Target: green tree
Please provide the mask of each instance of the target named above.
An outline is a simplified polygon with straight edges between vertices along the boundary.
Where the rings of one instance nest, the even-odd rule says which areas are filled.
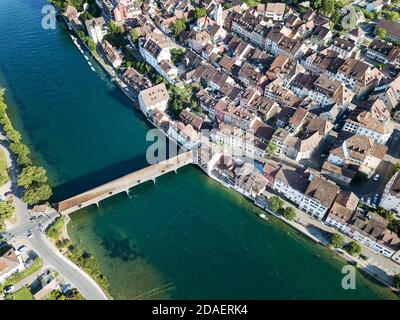
[[[196,20],[203,17],[207,16],[207,11],[203,8],[197,7],[199,8],[196,8],[194,13],[194,17]]]
[[[232,4],[228,2],[226,2],[225,4],[224,2],[223,9],[226,10],[232,8]]]
[[[399,20],[399,13],[395,11],[390,11],[388,12],[387,13],[387,18],[392,21],[395,22],[398,20]]]
[[[310,3],[311,7],[314,9],[318,10],[320,7],[321,9],[322,1],[323,0],[311,0]]]
[[[284,211],[283,212],[283,217],[288,220],[291,221],[293,221],[296,217],[296,210],[292,207],[286,207]]]
[[[335,9],[335,4],[334,0],[322,0],[322,4],[321,8],[322,12],[328,16],[330,16],[334,13]]]
[[[385,29],[379,28],[378,28],[376,32],[376,36],[381,40],[384,40],[385,39],[387,35],[387,31]]]
[[[362,249],[360,245],[356,242],[355,241],[351,241],[345,246],[345,250],[351,255],[354,256],[356,256],[360,254]]]
[[[131,41],[134,43],[140,36],[140,34],[137,29],[131,29],[130,32]]]
[[[276,196],[271,196],[269,200],[269,207],[275,212],[277,212],[283,208],[283,204],[284,204],[283,200]]]
[[[389,221],[388,225],[388,229],[396,233],[400,238],[400,220],[395,219],[391,219],[393,220]]]
[[[172,48],[170,51],[171,55],[171,59],[174,65],[175,65],[181,60],[184,53],[185,52],[181,49],[177,48]]]
[[[393,278],[393,281],[395,288],[400,289],[400,274],[396,274]]]
[[[20,142],[12,142],[10,145],[10,149],[17,157],[17,163],[20,165],[24,166],[31,165],[32,163],[29,157],[30,153],[30,150],[24,143]]]
[[[339,26],[339,24],[341,16],[340,12],[337,8],[333,13],[331,19],[332,23],[336,26]]]
[[[269,141],[267,147],[267,151],[269,155],[274,155],[276,151],[277,147],[275,143],[271,141]]]
[[[5,225],[4,221],[7,219],[10,219],[13,215],[15,211],[15,209],[12,203],[12,200],[8,200],[4,201],[0,201],[0,229],[1,231],[5,230]]]
[[[15,142],[19,142],[21,139],[21,135],[18,131],[14,130],[10,130],[12,131],[7,132],[7,137],[10,141]]]
[[[344,244],[344,237],[341,235],[337,233],[331,233],[329,239],[329,244],[334,247],[337,248],[342,248]]]
[[[393,170],[392,175],[397,174],[395,173],[400,172],[400,162],[397,162],[394,167]]]
[[[116,24],[115,20],[110,20],[109,24],[108,25],[109,31],[107,35],[105,36],[106,40],[110,42],[113,46],[117,48],[121,48],[125,46],[126,42],[124,36],[124,31],[122,27]]]
[[[257,1],[255,0],[245,0],[244,2],[246,3],[248,7],[252,7],[256,5]]]
[[[46,184],[41,184],[43,185],[33,187],[26,190],[24,195],[22,199],[25,202],[32,205],[36,204],[40,202],[48,200],[52,194],[52,191],[50,187]]]
[[[91,51],[96,52],[96,45],[94,41],[92,39],[88,37],[84,38],[86,39],[86,42],[88,46]]]
[[[47,180],[46,171],[43,167],[31,166],[27,166],[29,167],[24,167],[22,171],[18,177],[18,185],[26,188],[30,187],[33,183],[40,184],[44,184]]]
[[[175,23],[173,24],[172,29],[173,33],[177,38],[185,29],[186,31],[187,23],[187,22],[185,18],[180,18],[182,19],[177,19]]]

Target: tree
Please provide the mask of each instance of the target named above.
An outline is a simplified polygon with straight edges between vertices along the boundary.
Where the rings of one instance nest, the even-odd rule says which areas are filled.
[[[196,8],[194,13],[194,17],[196,20],[203,17],[207,16],[207,10],[206,12],[205,8]]]
[[[267,146],[267,150],[269,155],[274,155],[276,151],[276,147],[277,148],[275,143],[271,141],[269,141]]]
[[[256,2],[256,0],[245,0],[245,4],[246,3],[248,7],[252,7],[255,6]]]
[[[336,248],[342,248],[344,244],[344,237],[341,235],[337,233],[331,233],[330,236],[329,241],[330,245]]]
[[[42,185],[35,187],[30,188],[26,190],[24,195],[22,199],[25,202],[32,205],[39,203],[39,202],[48,200],[52,194],[52,191],[50,187],[46,184],[42,184]]]
[[[170,51],[171,55],[171,59],[174,65],[176,65],[181,59],[184,53],[185,52],[181,49],[177,48],[172,48]]]
[[[186,31],[186,24],[187,22],[185,18],[180,18],[182,19],[177,19],[175,23],[173,24],[172,29],[173,33],[176,37],[180,35],[185,29]]]
[[[388,229],[396,233],[400,238],[400,220],[395,219],[391,219],[393,220],[389,221],[388,225]]]
[[[362,249],[360,245],[356,242],[354,241],[350,241],[345,247],[345,249],[350,255],[355,256],[359,255],[360,254]]]
[[[140,33],[136,30],[138,29],[131,29],[130,32],[131,41],[134,43],[140,36]]]
[[[225,4],[224,2],[223,9],[226,10],[232,8],[232,4],[228,2],[226,2]]]
[[[26,145],[21,142],[12,142],[10,145],[10,149],[17,157],[17,163],[20,165],[24,166],[31,165],[32,163],[29,157],[30,151],[30,150]]]
[[[400,274],[396,274],[393,278],[393,281],[395,288],[400,289]]]
[[[276,196],[271,196],[269,200],[269,206],[274,212],[278,212],[279,210],[283,208],[283,204],[284,204],[283,200]]]
[[[122,48],[125,44],[124,33],[124,31],[122,27],[116,24],[115,20],[110,20],[109,24],[108,25],[109,31],[107,35],[105,37],[107,41],[108,41],[114,46],[118,48]]]
[[[322,4],[321,8],[322,12],[326,14],[327,16],[331,16],[334,13],[335,9],[335,4],[334,0],[322,0]]]
[[[12,131],[7,132],[7,137],[10,141],[15,142],[19,142],[21,139],[21,135],[18,131],[14,130],[10,130]]]
[[[335,27],[336,26],[340,26],[339,24],[341,16],[340,12],[337,8],[333,13],[331,19],[331,20]]]
[[[381,40],[384,40],[385,39],[387,35],[387,31],[385,29],[379,28],[378,28],[376,32],[376,36]]]
[[[46,182],[47,180],[46,171],[43,167],[31,166],[27,166],[29,167],[24,167],[22,171],[18,177],[18,185],[27,188],[31,186],[33,184],[42,184]]]
[[[13,215],[15,211],[15,209],[12,204],[12,200],[9,200],[5,201],[0,201],[0,230],[4,230],[5,229],[5,225],[4,221],[7,219],[10,219]]]
[[[311,0],[310,4],[312,8],[317,10],[318,9],[320,8],[322,4],[322,0]]]
[[[400,162],[397,162],[394,167],[393,170],[392,175],[397,174],[395,173],[400,172]]]
[[[285,209],[283,213],[283,217],[288,220],[291,221],[295,219],[296,217],[296,210],[292,207],[289,207],[285,208]]]
[[[399,13],[395,11],[391,11],[387,12],[387,15],[388,19],[394,22],[397,22],[395,21],[399,20]]]

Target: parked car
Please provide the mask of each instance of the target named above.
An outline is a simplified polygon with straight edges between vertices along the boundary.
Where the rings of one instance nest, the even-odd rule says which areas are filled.
[[[368,197],[366,201],[366,202],[369,206],[371,203],[371,197]]]
[[[4,294],[9,294],[13,292],[14,290],[14,286],[10,285],[11,286],[6,286],[4,289]]]
[[[376,174],[373,179],[374,181],[378,181],[380,176],[379,174]]]
[[[62,293],[65,294],[66,294],[72,291],[74,288],[71,284],[67,284],[62,290]]]
[[[32,232],[28,232],[27,237],[27,238],[31,238],[33,236]]]
[[[26,251],[26,249],[27,249],[25,245],[21,245],[16,251],[20,253],[20,254]]]

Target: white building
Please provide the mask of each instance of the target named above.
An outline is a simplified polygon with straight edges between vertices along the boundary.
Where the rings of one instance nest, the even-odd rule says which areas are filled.
[[[139,42],[139,50],[144,60],[148,63],[160,74],[170,83],[175,83],[178,73],[178,69],[172,64],[170,50],[173,46],[170,40],[162,34],[155,32],[149,34],[145,40]]]
[[[387,210],[391,210],[397,213],[400,213],[400,174],[396,173],[390,180],[387,184],[384,190],[380,204],[380,206]]]
[[[160,83],[160,84],[144,90],[140,91],[138,96],[139,104],[141,110],[147,117],[149,110],[159,110],[164,112],[167,108],[169,97],[168,91],[164,83]]]
[[[256,137],[251,133],[241,129],[225,123],[221,123],[217,131],[212,131],[211,136],[212,141],[219,144],[223,144],[225,146],[236,155],[243,155],[254,158],[254,156],[260,157],[264,157],[266,151],[267,145],[260,139]]]
[[[289,168],[282,168],[276,173],[273,185],[273,189],[284,196],[286,198],[297,205],[300,204],[304,197],[304,192],[307,190],[308,180],[306,179],[299,173],[293,169]]]
[[[321,220],[329,210],[333,203],[339,190],[339,187],[332,183],[319,177],[311,177],[311,181],[306,190],[305,195],[299,206],[300,210],[301,209],[316,219]]]
[[[108,33],[107,30],[105,21],[103,17],[98,17],[100,18],[95,18],[85,21],[85,23],[88,33],[89,37],[97,44],[97,43],[101,43],[105,35]]]
[[[348,224],[356,209],[359,201],[359,199],[354,193],[350,192],[340,191],[330,211],[326,218],[325,223],[339,230],[345,234],[349,229]]]
[[[180,145],[187,150],[191,150],[197,148],[200,143],[200,137],[197,131],[189,124],[185,125],[181,122],[178,122],[176,125],[171,123],[167,131],[168,137],[175,141]]]
[[[1,252],[0,259],[0,283],[4,283],[3,282],[14,274],[19,272],[23,270],[24,269],[24,265],[23,264],[12,248],[6,248],[4,249],[0,249],[2,253]]]

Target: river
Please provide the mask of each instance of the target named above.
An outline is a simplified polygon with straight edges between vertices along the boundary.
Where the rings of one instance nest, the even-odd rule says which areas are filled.
[[[100,207],[85,208],[73,214],[68,229],[73,240],[96,256],[103,271],[109,279],[111,295],[118,299],[376,299],[395,297],[388,290],[357,274],[357,289],[344,291],[341,286],[343,263],[328,250],[311,242],[281,222],[271,217],[269,223],[260,219],[255,215],[261,211],[240,195],[217,184],[192,165],[157,179],[156,184],[146,183],[131,190],[129,196],[121,194],[101,202]],[[96,65],[94,73],[81,54],[73,44],[64,25],[59,21],[55,30],[44,30],[41,26],[41,8],[48,3],[44,0],[0,0],[0,86],[5,87],[10,116],[32,150],[34,160],[47,169],[54,192],[53,201],[57,201],[126,173],[146,166],[145,154],[148,144],[146,134],[150,127],[141,114],[134,110],[131,103]]]

